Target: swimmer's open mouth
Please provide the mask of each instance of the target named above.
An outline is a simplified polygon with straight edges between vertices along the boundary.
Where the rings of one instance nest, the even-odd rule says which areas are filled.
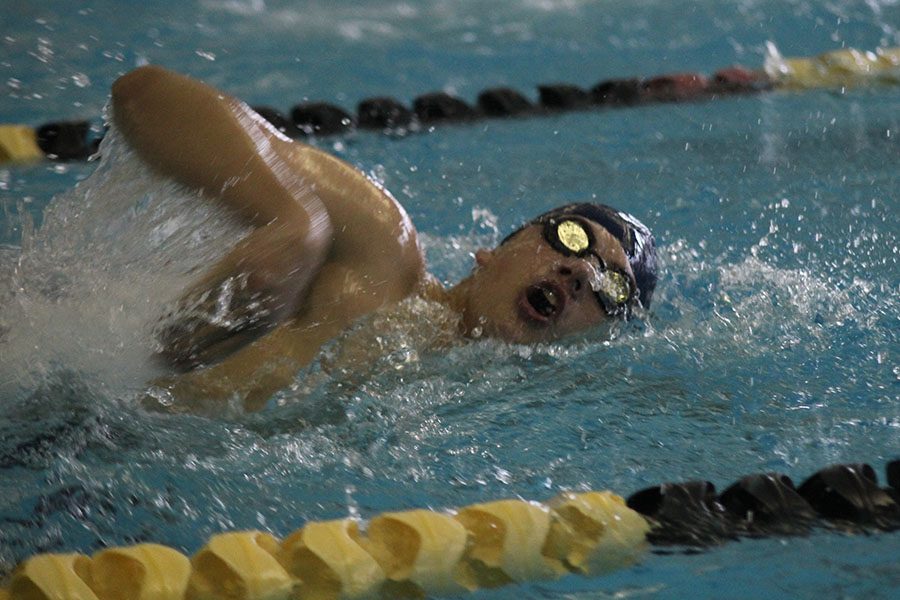
[[[526,289],[520,302],[520,307],[524,316],[530,320],[540,322],[548,322],[562,313],[566,303],[565,293],[560,286],[548,281],[530,286]]]

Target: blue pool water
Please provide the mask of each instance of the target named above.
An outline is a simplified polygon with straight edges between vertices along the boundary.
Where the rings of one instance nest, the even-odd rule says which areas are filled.
[[[222,248],[232,229],[147,173],[120,147],[110,147],[96,177],[97,163],[0,167],[0,574],[34,552],[77,550],[151,539],[192,552],[210,535],[226,529],[261,528],[283,536],[306,521],[416,507],[448,507],[507,497],[547,499],[564,489],[611,489],[624,494],[667,480],[709,479],[722,488],[746,473],[778,469],[799,480],[831,462],[867,461],[878,469],[900,454],[900,364],[898,360],[900,88],[768,94],[699,104],[666,105],[447,127],[399,138],[370,133],[315,141],[383,182],[406,207],[421,233],[432,272],[452,283],[469,271],[474,249],[494,243],[528,217],[563,202],[594,198],[630,211],[652,227],[660,244],[663,274],[650,315],[607,338],[597,336],[530,348],[485,341],[429,351],[429,331],[390,326],[383,342],[393,350],[367,372],[340,375],[337,343],[260,414],[207,417],[144,413],[134,400],[154,371],[146,356],[157,297],[187,279],[184,270]],[[769,39],[786,55],[810,55],[843,47],[900,46],[900,4],[894,0],[771,1],[599,0],[294,2],[267,0],[212,0],[129,3],[96,0],[77,7],[61,1],[7,3],[0,49],[0,120],[35,125],[58,118],[93,118],[97,126],[114,77],[147,60],[192,74],[252,103],[287,108],[307,97],[351,108],[365,96],[392,95],[405,100],[442,88],[472,101],[482,88],[505,84],[532,95],[535,84],[564,81],[586,86],[608,77],[760,64]],[[900,535],[849,536],[821,532],[805,538],[741,541],[699,554],[649,554],[640,565],[597,579],[575,578],[478,593],[477,598],[889,597],[900,585]],[[176,232],[160,241],[158,225]]]

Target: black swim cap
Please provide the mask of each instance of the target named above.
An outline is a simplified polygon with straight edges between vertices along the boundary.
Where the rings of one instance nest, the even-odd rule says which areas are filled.
[[[658,277],[658,270],[655,243],[652,233],[644,224],[630,214],[619,211],[607,205],[590,203],[574,203],[555,208],[540,215],[513,232],[501,241],[501,246],[523,229],[531,225],[544,223],[547,219],[570,215],[584,218],[600,225],[619,241],[628,259],[635,278],[638,292],[638,300],[644,308],[649,308]]]

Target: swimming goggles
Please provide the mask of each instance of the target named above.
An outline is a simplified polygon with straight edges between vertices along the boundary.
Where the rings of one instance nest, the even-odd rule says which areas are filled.
[[[592,230],[588,224],[579,219],[564,216],[562,217],[552,217],[544,221],[543,228],[544,238],[552,248],[564,255],[587,259],[594,257],[598,263],[588,262],[593,266],[590,285],[602,308],[610,315],[625,314],[627,304],[633,293],[631,284],[627,276],[622,272],[608,269],[606,263],[594,248],[595,242]]]

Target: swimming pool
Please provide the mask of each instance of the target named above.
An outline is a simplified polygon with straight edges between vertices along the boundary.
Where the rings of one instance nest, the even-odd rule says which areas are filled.
[[[134,405],[134,393],[147,369],[140,356],[145,301],[160,280],[135,275],[160,266],[139,237],[115,237],[139,229],[140,211],[114,210],[123,180],[151,190],[157,183],[120,160],[117,180],[103,186],[93,180],[44,216],[52,198],[93,172],[95,165],[70,163],[0,168],[0,243],[36,245],[24,273],[33,287],[10,305],[9,269],[19,249],[2,249],[4,343],[0,431],[0,572],[33,553],[155,540],[193,552],[209,535],[227,529],[262,528],[282,535],[306,521],[416,507],[447,507],[506,497],[548,499],[562,489],[608,488],[625,494],[662,481],[708,478],[721,488],[743,473],[778,469],[798,479],[831,462],[868,461],[878,468],[900,453],[898,334],[898,88],[838,92],[778,93],[701,104],[667,105],[445,127],[400,139],[367,132],[315,142],[379,178],[405,206],[422,234],[432,270],[453,282],[469,270],[473,249],[493,243],[529,216],[563,202],[595,197],[636,214],[653,229],[661,246],[663,273],[650,318],[630,325],[610,340],[596,337],[533,348],[483,341],[437,353],[420,351],[422,332],[399,330],[383,343],[395,350],[360,377],[328,377],[315,364],[261,414],[212,418],[147,414]],[[761,64],[764,43],[772,39],[785,55],[809,55],[846,46],[900,45],[900,4],[891,1],[733,2],[532,0],[518,3],[207,1],[133,4],[124,15],[116,2],[93,2],[78,11],[61,2],[15,3],[2,41],[3,121],[36,124],[59,118],[98,117],[114,76],[147,59],[190,73],[252,103],[287,108],[306,97],[352,107],[362,98],[388,94],[406,100],[442,88],[471,100],[485,87],[506,84],[530,94],[537,83],[565,81],[587,86],[609,77]],[[857,537],[818,532],[810,537],[745,541],[694,555],[648,555],[640,565],[599,579],[576,578],[478,593],[481,598],[708,597],[816,596],[885,597],[900,583],[900,535]],[[35,237],[27,231],[34,222],[67,223],[67,235]],[[190,246],[196,257],[203,244],[184,240],[165,249],[170,257]]]

